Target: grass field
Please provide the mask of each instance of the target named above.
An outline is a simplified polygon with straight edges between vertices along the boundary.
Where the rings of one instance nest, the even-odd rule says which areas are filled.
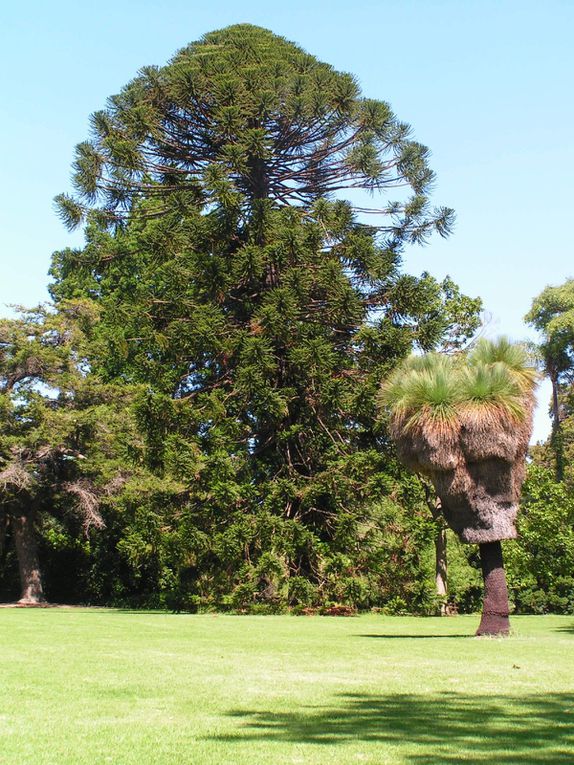
[[[57,609],[36,610],[2,609],[0,613],[0,764],[5,765],[273,765],[293,764],[327,765],[406,763],[437,765],[448,763],[574,763],[574,617],[514,617],[514,635],[506,639],[473,639],[477,617],[431,619],[373,616],[350,618],[269,616],[179,615],[101,610]]]

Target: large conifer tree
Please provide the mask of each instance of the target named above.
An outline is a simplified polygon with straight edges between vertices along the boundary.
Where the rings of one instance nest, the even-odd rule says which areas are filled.
[[[409,127],[398,121],[387,104],[363,98],[353,77],[337,72],[273,33],[244,24],[212,33],[179,52],[165,68],[146,68],[92,118],[92,140],[78,145],[74,173],[76,197],[60,196],[60,213],[71,227],[86,219],[87,246],[81,251],[64,250],[53,257],[54,299],[78,297],[99,302],[101,311],[90,366],[102,378],[146,384],[137,407],[151,469],[186,484],[179,501],[177,566],[187,569],[195,594],[214,588],[272,600],[289,580],[326,586],[337,565],[352,581],[381,566],[381,534],[374,517],[376,503],[392,490],[384,434],[374,435],[374,398],[381,376],[416,345],[428,351],[446,339],[456,344],[475,331],[480,302],[463,297],[450,279],[440,284],[426,273],[417,278],[400,274],[400,254],[405,243],[421,242],[434,231],[447,235],[453,216],[448,208],[431,209],[426,195],[433,178],[426,148],[411,139]],[[363,210],[340,198],[345,190],[388,192],[367,226]],[[396,187],[398,202],[387,196]]]

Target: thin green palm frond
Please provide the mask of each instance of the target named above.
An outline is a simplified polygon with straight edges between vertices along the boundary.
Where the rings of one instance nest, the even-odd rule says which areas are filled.
[[[460,380],[461,390],[461,405],[467,409],[473,408],[483,413],[487,420],[490,415],[505,414],[516,420],[523,420],[527,414],[524,402],[524,391],[514,371],[501,362],[497,362],[492,364],[475,362],[472,366],[467,367],[462,371]]]
[[[437,354],[428,354],[424,356],[410,356],[382,386],[379,402],[388,408],[392,418],[408,429],[416,426],[453,423],[456,418],[456,411],[460,396],[459,378],[451,358]]]
[[[459,425],[461,415],[469,424],[469,416],[480,428],[496,428],[502,421],[525,422],[532,408],[532,395],[538,376],[536,370],[529,363],[529,357],[525,348],[503,337],[496,341],[481,340],[470,356],[456,357],[434,353],[408,357],[382,385],[378,403],[390,413],[392,428],[396,434],[421,428],[452,435]]]
[[[487,365],[504,366],[510,371],[523,393],[531,393],[536,386],[539,376],[533,361],[524,344],[511,342],[508,338],[503,336],[495,340],[480,339],[468,359],[470,366]]]
[[[442,370],[446,371],[451,369],[452,365],[452,357],[448,357],[435,352],[431,352],[421,355],[413,354],[405,359],[400,367],[403,371],[428,372],[431,374],[438,370]]]

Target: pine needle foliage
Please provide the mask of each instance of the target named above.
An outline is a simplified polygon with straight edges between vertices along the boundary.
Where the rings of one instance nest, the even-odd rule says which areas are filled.
[[[243,23],[210,33],[183,49],[164,67],[146,67],[117,95],[110,98],[106,108],[91,115],[91,138],[77,145],[73,173],[74,197],[63,193],[55,200],[62,219],[71,229],[80,224],[89,212],[112,227],[131,215],[162,216],[174,205],[222,206],[229,212],[246,216],[256,211],[263,215],[267,200],[276,205],[307,205],[314,200],[356,188],[382,191],[410,187],[412,197],[381,207],[378,212],[388,220],[381,227],[390,241],[424,241],[433,230],[447,236],[453,221],[453,211],[444,207],[431,209],[427,195],[434,177],[428,163],[429,149],[411,138],[410,126],[398,120],[387,103],[363,97],[353,75],[339,72],[266,29]]]
[[[133,464],[129,454],[137,451],[132,417],[126,405],[130,394],[125,386],[120,390],[87,374],[86,339],[98,315],[92,303],[80,301],[62,301],[58,312],[44,305],[32,310],[19,309],[17,317],[0,320],[0,411],[2,418],[0,437],[0,550],[3,567],[0,571],[0,589],[12,599],[18,594],[17,575],[4,589],[3,574],[18,554],[22,594],[29,593],[33,581],[36,598],[41,590],[39,570],[45,572],[59,556],[65,564],[56,577],[48,577],[46,596],[59,600],[86,597],[85,583],[80,582],[79,565],[74,572],[65,566],[72,561],[87,568],[91,531],[101,532],[105,528],[104,510],[114,492],[119,478]],[[37,549],[40,545],[42,554],[38,564]]]
[[[120,550],[134,576],[146,570],[162,598],[174,593],[210,604],[224,600],[238,607],[274,607],[306,589],[319,601],[342,596],[342,576],[357,603],[381,602],[395,585],[379,563],[394,493],[403,492],[385,434],[377,431],[375,399],[380,379],[415,348],[425,351],[464,344],[479,325],[480,300],[469,298],[448,278],[438,283],[428,272],[417,276],[401,273],[401,252],[406,243],[423,241],[430,232],[448,233],[451,211],[430,209],[427,194],[432,178],[426,149],[413,140],[387,104],[363,98],[352,75],[340,73],[269,31],[241,24],[210,34],[179,52],[166,67],[145,69],[92,118],[92,140],[79,146],[75,167],[76,201],[64,199],[70,223],[87,214],[86,247],[54,253],[52,295],[57,302],[81,299],[93,305],[100,318],[91,335],[90,372],[108,384],[138,387],[133,409],[143,444],[142,499],[123,497]],[[365,189],[387,195],[398,185],[411,196],[402,202],[384,201],[381,225],[366,225],[353,204],[342,198],[348,189]]]

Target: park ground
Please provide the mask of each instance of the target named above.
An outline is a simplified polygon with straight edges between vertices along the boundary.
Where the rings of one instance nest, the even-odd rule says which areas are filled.
[[[109,609],[0,609],[0,764],[5,765],[180,765],[351,765],[485,763],[500,765],[538,763],[574,763],[574,617],[544,616],[514,617],[511,638],[473,638],[479,618],[470,615],[442,619],[369,615],[352,618],[270,616],[192,615],[113,610]]]

